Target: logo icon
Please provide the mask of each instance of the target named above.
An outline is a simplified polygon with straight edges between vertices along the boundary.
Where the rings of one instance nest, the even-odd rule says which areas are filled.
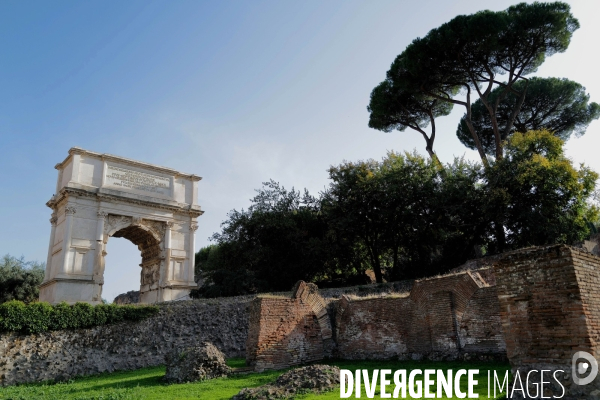
[[[578,385],[586,385],[590,383],[594,380],[598,373],[598,363],[596,359],[590,354],[586,352],[582,351],[578,351],[573,355],[572,360],[572,375],[574,383]],[[584,375],[589,372],[589,374],[584,377]]]

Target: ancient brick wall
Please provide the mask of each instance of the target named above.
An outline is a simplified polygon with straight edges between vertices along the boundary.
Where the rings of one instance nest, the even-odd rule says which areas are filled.
[[[506,350],[502,329],[502,324],[496,286],[479,288],[472,296],[460,321],[459,328],[459,333],[461,348],[464,354],[504,354]]]
[[[420,325],[415,319],[419,317],[413,312],[414,304],[408,297],[387,297],[356,300],[352,300],[344,295],[337,305],[335,321],[335,339],[337,344],[336,355],[341,358],[348,359],[385,359],[402,357],[407,354],[408,348],[409,333],[411,326]]]
[[[506,254],[495,268],[503,329],[508,355],[513,372],[525,373],[534,369],[563,370],[562,380],[567,388],[566,398],[586,398],[592,391],[600,388],[600,379],[587,386],[574,385],[570,376],[572,355],[579,350],[586,351],[598,359],[600,355],[600,258],[583,250],[561,245],[529,248]],[[561,395],[562,389],[555,385],[546,395],[552,394]]]
[[[506,352],[501,332],[500,315],[495,288],[488,285],[481,275],[475,272],[464,272],[447,276],[416,281],[410,293],[404,296],[394,296],[366,299],[352,299],[344,296],[338,303],[335,320],[336,355],[341,358],[352,359],[384,359],[388,358],[415,359],[427,358],[431,359],[486,358],[502,358]]]
[[[325,301],[318,295],[318,290],[315,285],[299,282],[294,289],[292,298],[268,296],[255,298],[250,306],[249,329],[246,358],[247,364],[255,367],[255,370],[276,369],[323,359],[331,346],[332,334],[331,327]]]

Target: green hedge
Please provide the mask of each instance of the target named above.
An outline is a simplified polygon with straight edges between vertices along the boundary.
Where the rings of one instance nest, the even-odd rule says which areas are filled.
[[[112,305],[101,304],[94,306],[87,303],[76,303],[72,305],[61,303],[53,306],[45,302],[37,302],[26,304],[20,301],[14,300],[0,304],[0,332],[37,333],[56,330],[86,328],[126,321],[138,321],[158,313],[160,309],[156,306]]]

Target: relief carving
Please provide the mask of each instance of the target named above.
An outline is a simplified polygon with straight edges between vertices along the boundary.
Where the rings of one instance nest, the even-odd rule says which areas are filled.
[[[141,275],[141,281],[142,285],[147,285],[145,284],[151,285],[159,281],[159,263],[155,263],[148,266],[142,268]]]
[[[99,211],[98,210],[97,215],[99,218],[99,219],[103,219],[107,217],[105,216],[108,216],[108,212],[104,211]]]
[[[104,230],[105,244],[108,239],[108,237],[111,232],[115,232],[127,227],[132,224],[132,217],[113,215],[108,215],[107,221],[105,224]]]
[[[73,206],[66,206],[65,209],[65,214],[68,215],[74,215],[76,212],[76,208]]]
[[[143,219],[142,222],[146,227],[150,228],[157,237],[162,238],[164,237],[166,229],[166,227],[170,222],[172,225],[172,222],[155,221],[156,220]]]

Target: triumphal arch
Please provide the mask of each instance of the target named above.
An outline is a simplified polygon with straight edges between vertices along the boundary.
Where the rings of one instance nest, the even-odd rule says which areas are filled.
[[[141,268],[140,299],[143,304],[174,300],[187,295],[190,289],[197,287],[194,281],[194,243],[197,219],[203,212],[198,204],[197,193],[197,183],[201,178],[195,175],[182,173],[171,169],[112,155],[96,153],[75,147],[70,149],[68,157],[55,167],[58,171],[56,194],[45,204],[52,209],[50,241],[44,281],[40,287],[40,300],[55,303],[63,301],[70,303],[80,301],[96,304],[102,301],[103,276],[105,268],[106,245],[110,237],[123,237],[134,243],[141,252]]]

